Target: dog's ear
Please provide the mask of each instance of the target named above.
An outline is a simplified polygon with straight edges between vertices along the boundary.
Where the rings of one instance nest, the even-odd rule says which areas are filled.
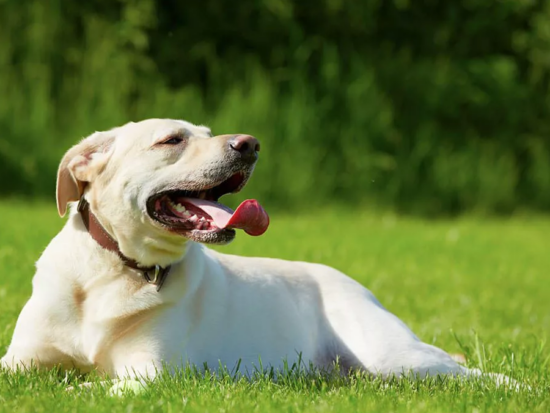
[[[82,195],[87,184],[92,181],[104,168],[111,154],[110,150],[116,135],[115,130],[104,132],[97,132],[86,138],[76,145],[71,148],[63,157],[59,166],[57,177],[56,195],[58,212],[61,217],[65,215],[68,203],[79,200]]]

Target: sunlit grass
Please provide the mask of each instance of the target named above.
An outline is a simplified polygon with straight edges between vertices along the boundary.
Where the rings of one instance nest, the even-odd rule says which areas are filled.
[[[74,373],[32,371],[25,374],[0,373],[0,411],[58,412],[71,411],[328,411],[473,411],[548,411],[550,407],[549,350],[545,345],[550,329],[550,296],[548,238],[550,219],[541,217],[521,217],[506,220],[470,218],[455,220],[426,221],[387,214],[329,209],[312,214],[290,215],[274,214],[269,232],[256,239],[240,233],[234,243],[219,249],[229,253],[321,262],[342,270],[372,290],[384,305],[406,322],[423,340],[453,352],[465,353],[470,366],[507,374],[532,386],[532,392],[510,392],[487,383],[432,380],[424,382],[398,381],[386,383],[360,375],[344,378],[288,373],[275,380],[260,377],[254,380],[234,379],[230,376],[202,376],[184,370],[172,378],[163,376],[142,394],[121,399],[108,397],[108,390],[98,387],[92,390],[65,392],[66,386],[88,380],[97,381],[96,376],[81,377]],[[18,313],[30,293],[34,264],[41,252],[63,224],[52,204],[5,201],[0,203],[0,351],[4,352],[10,340]]]

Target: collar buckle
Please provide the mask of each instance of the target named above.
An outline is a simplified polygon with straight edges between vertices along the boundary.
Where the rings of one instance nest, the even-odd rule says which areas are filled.
[[[148,283],[156,286],[157,292],[160,290],[170,270],[171,266],[164,268],[156,264],[152,269],[153,273],[153,278],[151,278],[150,273],[151,269],[144,269],[142,270],[144,278]]]
[[[152,270],[153,270],[153,277],[152,279],[149,273],[150,271],[149,269],[145,270],[143,270],[144,277],[148,283],[156,285],[158,284],[160,274],[162,269],[159,265],[155,265]]]

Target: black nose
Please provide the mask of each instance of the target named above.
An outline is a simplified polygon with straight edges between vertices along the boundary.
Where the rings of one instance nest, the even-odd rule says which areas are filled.
[[[236,135],[235,137],[229,140],[229,144],[232,149],[240,153],[241,157],[249,161],[254,162],[257,158],[257,154],[260,150],[260,144],[258,140],[254,137],[250,135]]]

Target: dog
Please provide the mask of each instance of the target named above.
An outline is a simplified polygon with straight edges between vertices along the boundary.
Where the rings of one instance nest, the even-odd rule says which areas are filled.
[[[83,372],[94,370],[107,376],[122,379],[153,379],[164,369],[174,370],[187,364],[215,369],[221,366],[246,372],[256,371],[261,365],[279,369],[295,363],[306,363],[317,368],[331,368],[337,363],[341,370],[360,369],[376,377],[479,376],[488,374],[461,366],[447,352],[421,341],[400,319],[384,308],[371,292],[341,272],[324,265],[264,258],[249,258],[222,254],[205,247],[209,244],[228,244],[240,229],[253,236],[261,235],[269,225],[268,215],[256,200],[246,200],[234,211],[217,201],[224,194],[237,192],[246,184],[256,164],[261,144],[253,136],[241,134],[213,136],[209,128],[180,120],[150,119],[90,135],[68,151],[60,163],[57,181],[57,208],[62,217],[72,204],[69,220],[37,261],[32,295],[19,316],[10,346],[1,361],[2,367],[14,370],[30,366],[76,368]],[[489,374],[496,382],[507,382],[505,375]]]

